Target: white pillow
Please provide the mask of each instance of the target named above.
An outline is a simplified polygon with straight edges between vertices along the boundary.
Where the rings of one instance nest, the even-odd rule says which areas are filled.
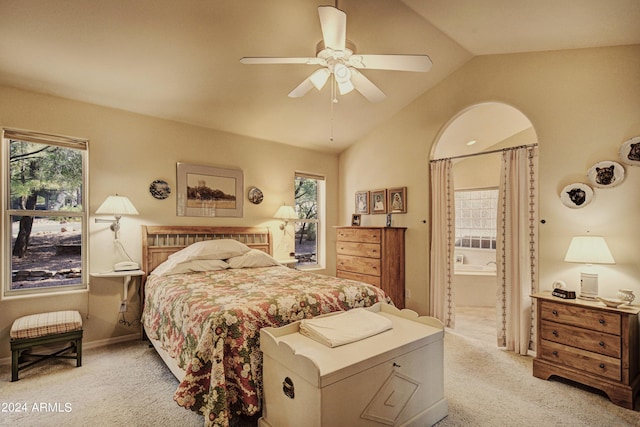
[[[169,259],[162,263],[153,270],[151,274],[162,276],[174,275],[184,273],[223,270],[229,268],[229,266],[224,260],[211,260],[199,259],[180,262],[176,262],[173,260]]]
[[[271,256],[265,252],[255,249],[251,249],[250,251],[242,255],[227,259],[227,262],[230,267],[235,269],[244,268],[276,266],[281,264]]]
[[[169,256],[169,259],[175,260],[179,262],[188,261],[198,259],[222,260],[241,255],[245,253],[249,252],[250,248],[246,245],[236,240],[230,239],[220,239],[216,240],[207,240],[194,243],[179,251]]]

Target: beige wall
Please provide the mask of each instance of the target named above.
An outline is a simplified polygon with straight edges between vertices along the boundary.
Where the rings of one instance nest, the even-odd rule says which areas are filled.
[[[277,208],[284,202],[292,205],[294,171],[314,172],[326,176],[327,196],[327,234],[332,237],[332,227],[337,221],[338,156],[330,155],[178,123],[4,87],[0,87],[0,126],[18,128],[86,138],[90,139],[89,183],[89,209],[91,213],[89,270],[93,272],[108,271],[113,263],[113,234],[106,224],[94,224],[93,213],[109,194],[118,193],[128,196],[140,213],[139,217],[123,217],[120,237],[130,255],[136,260],[141,261],[140,224],[158,224],[240,226],[269,226],[273,232],[275,257],[286,257],[293,248],[292,225],[288,226],[286,239],[278,226],[280,222],[272,218]],[[13,320],[22,315],[51,310],[77,309],[85,316],[85,344],[135,334],[139,328],[118,325],[118,309],[122,291],[122,280],[91,278],[89,293],[1,300],[0,305],[0,342],[8,343],[9,330]],[[176,161],[243,169],[245,191],[244,218],[204,218],[176,216]],[[167,200],[156,200],[148,193],[149,184],[156,179],[164,179],[171,185],[172,193]],[[264,192],[264,201],[259,205],[252,205],[246,198],[246,192],[253,185]],[[327,273],[335,273],[335,245],[327,245]],[[139,315],[136,295],[130,292],[130,312],[126,314],[129,320]],[[0,346],[0,357],[9,356],[8,345]]]
[[[501,157],[501,153],[495,153],[459,159],[453,162],[454,185],[456,190],[473,189],[495,187],[499,187]],[[512,147],[536,143],[537,139],[533,128],[529,128],[510,137],[484,150],[489,151],[507,147]]]
[[[407,289],[411,295],[406,306],[424,314],[428,312],[429,284],[429,192],[428,163],[433,144],[444,127],[460,112],[473,105],[490,101],[504,102],[518,109],[530,119],[538,138],[540,155],[539,211],[546,224],[540,224],[540,287],[548,290],[554,280],[565,280],[572,289],[577,289],[580,266],[562,262],[572,236],[590,231],[605,236],[617,263],[613,266],[600,266],[600,295],[614,296],[619,287],[632,288],[640,299],[640,268],[638,257],[640,234],[637,219],[640,208],[640,167],[626,167],[626,181],[615,188],[596,189],[593,203],[581,209],[569,209],[560,202],[559,193],[564,186],[573,182],[586,182],[586,172],[591,165],[602,160],[617,160],[620,147],[624,140],[640,134],[640,45],[621,47],[475,57],[443,82],[423,95],[340,156],[340,224],[347,224],[353,211],[354,191],[407,185],[409,214],[394,216],[394,225],[407,226]],[[363,225],[384,225],[384,218],[380,215],[363,216]]]

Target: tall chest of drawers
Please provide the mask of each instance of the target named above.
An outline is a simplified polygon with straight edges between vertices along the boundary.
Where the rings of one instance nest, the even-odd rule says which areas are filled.
[[[634,408],[636,396],[640,386],[639,316],[640,308],[633,306],[623,306],[619,308],[607,308],[602,303],[580,300],[563,300],[553,296],[548,292],[542,292],[531,296],[537,300],[537,355],[533,362],[533,375],[538,378],[547,379],[554,375],[572,380],[604,391],[615,404],[630,409]]]
[[[405,227],[336,227],[337,233],[337,244],[336,277],[356,280],[371,284],[379,287],[387,293],[397,307],[401,309],[405,306]]]

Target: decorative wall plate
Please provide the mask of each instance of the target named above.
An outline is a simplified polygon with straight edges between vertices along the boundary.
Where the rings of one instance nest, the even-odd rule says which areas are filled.
[[[581,208],[589,204],[593,197],[593,190],[587,184],[581,183],[574,183],[564,187],[560,195],[560,199],[564,205],[570,208]]]
[[[619,152],[620,158],[622,162],[628,165],[636,166],[640,166],[640,136],[629,139],[624,142],[621,147]]]
[[[602,161],[593,165],[588,171],[587,175],[591,183],[595,186],[601,188],[606,188],[613,187],[620,184],[624,179],[624,169],[622,165],[613,161]]]
[[[149,191],[152,196],[157,199],[162,200],[168,198],[171,192],[171,188],[167,182],[163,180],[154,180],[149,187]]]
[[[248,198],[251,203],[256,204],[260,204],[263,200],[263,194],[261,190],[255,187],[251,187],[248,193]]]

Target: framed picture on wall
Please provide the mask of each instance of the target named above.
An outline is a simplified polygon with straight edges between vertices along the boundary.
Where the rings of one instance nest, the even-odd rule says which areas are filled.
[[[371,206],[373,214],[382,214],[387,213],[386,189],[377,190],[371,191]]]
[[[228,169],[210,166],[181,163],[177,163],[177,216],[226,217],[243,217],[243,171],[238,169]]]
[[[369,214],[369,201],[368,203],[369,195],[369,191],[357,191],[355,194],[355,214]]]
[[[387,200],[389,212],[394,213],[407,213],[407,187],[400,187],[398,188],[392,188],[387,190],[388,200]]]

